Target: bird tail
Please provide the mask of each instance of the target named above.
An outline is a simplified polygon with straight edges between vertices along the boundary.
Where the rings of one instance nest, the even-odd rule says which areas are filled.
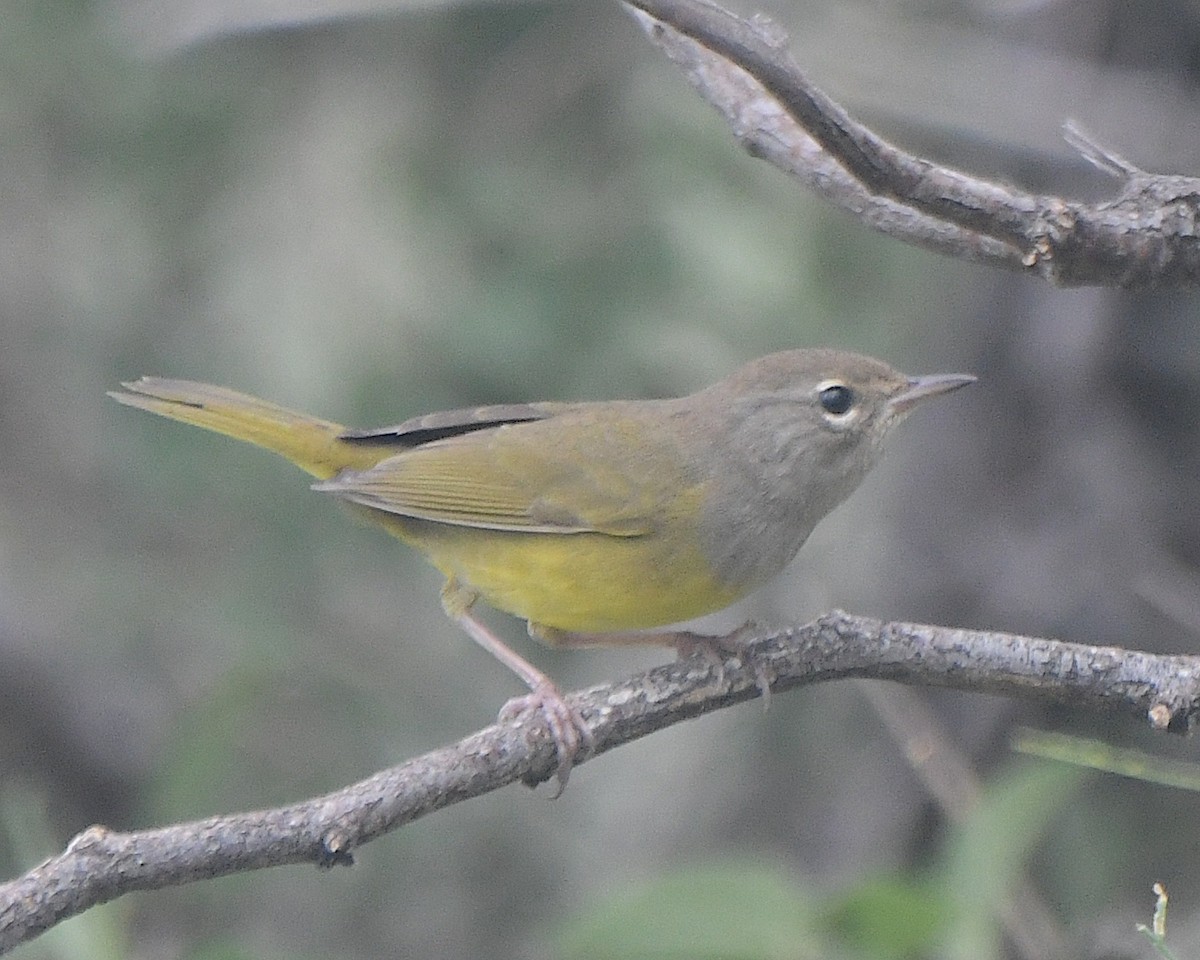
[[[109,396],[121,403],[220,433],[275,452],[319,479],[328,479],[345,467],[365,468],[379,459],[379,453],[357,447],[340,439],[346,428],[341,425],[296,412],[230,389],[191,381],[148,377],[122,384],[127,392],[110,392]]]

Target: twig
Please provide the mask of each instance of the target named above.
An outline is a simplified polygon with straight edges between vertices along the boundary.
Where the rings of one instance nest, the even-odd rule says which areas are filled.
[[[648,35],[687,75],[694,87],[724,115],[738,138],[752,154],[768,159],[883,233],[966,259],[1029,271],[1061,285],[1191,285],[1200,282],[1200,178],[1146,174],[1113,153],[1072,138],[1090,160],[1123,177],[1123,188],[1116,200],[1095,204],[1034,194],[967,174],[906,152],[873,133],[812,84],[787,54],[781,34],[759,17],[750,22],[703,0],[624,0]]]
[[[1123,180],[1128,180],[1151,175],[1136,166],[1119,154],[1099,142],[1076,121],[1068,119],[1063,125],[1064,139],[1095,167],[1108,175]]]
[[[870,677],[1018,697],[1149,717],[1156,730],[1190,730],[1200,708],[1200,658],[1161,655],[1006,634],[881,621],[834,612],[808,625],[749,639],[744,656],[717,667],[702,656],[669,664],[618,683],[593,687],[570,696],[591,728],[599,754],[673,724],[757,696],[760,676],[767,675],[776,694],[803,685],[847,677]],[[30,939],[70,916],[134,890],[153,889],[265,867],[304,862],[327,866],[350,864],[355,848],[430,812],[518,781],[534,784],[553,776],[558,761],[546,730],[517,720],[489,727],[454,745],[414,759],[331,794],[285,807],[127,833],[92,826],[72,840],[66,850],[0,888],[0,953]]]

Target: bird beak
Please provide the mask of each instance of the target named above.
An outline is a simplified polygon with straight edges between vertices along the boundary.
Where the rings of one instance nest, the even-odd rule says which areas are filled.
[[[887,402],[888,411],[893,415],[905,415],[918,403],[929,397],[940,395],[960,388],[973,382],[977,379],[974,375],[958,374],[937,374],[910,378],[906,387],[901,392],[890,398]]]

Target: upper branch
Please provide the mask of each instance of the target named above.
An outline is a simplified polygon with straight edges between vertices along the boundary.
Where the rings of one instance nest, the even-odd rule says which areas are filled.
[[[946,167],[903,151],[867,129],[809,81],[787,53],[780,32],[759,17],[749,22],[703,0],[625,0],[655,42],[686,72],[690,81],[725,117],[747,149],[791,173],[884,233],[956,256],[1029,271],[1062,285],[1105,285],[1194,284],[1200,281],[1200,179],[1152,175],[1126,164],[1103,167],[1123,182],[1118,198],[1100,205],[1032,194]]]
[[[1050,701],[1148,717],[1154,728],[1181,732],[1191,728],[1200,710],[1200,657],[1168,656],[990,632],[881,621],[836,612],[810,624],[748,640],[742,656],[717,669],[703,657],[679,661],[614,684],[592,687],[569,697],[589,725],[599,754],[678,722],[752,698],[764,677],[776,693],[807,684],[848,677],[872,677]],[[484,729],[454,745],[419,757],[338,791],[286,807],[126,833],[96,826],[78,835],[63,852],[0,888],[0,954],[34,937],[64,919],[133,890],[158,888],[247,870],[305,861],[327,866],[351,863],[353,849],[425,814],[519,780],[533,785],[554,775],[558,759],[548,730],[516,719]]]

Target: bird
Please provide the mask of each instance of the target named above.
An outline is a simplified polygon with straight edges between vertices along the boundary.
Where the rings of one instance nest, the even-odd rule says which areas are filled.
[[[504,404],[431,413],[378,429],[359,430],[290,410],[232,389],[185,380],[144,377],[109,395],[124,404],[236,438],[280,454],[317,479],[311,488],[337,498],[424,555],[446,578],[440,599],[449,618],[525,683],[530,693],[509,701],[500,712],[505,719],[531,713],[542,718],[555,742],[560,794],[578,755],[594,745],[587,724],[548,676],[502,641],[473,611],[477,600],[526,621],[530,635],[552,646],[663,644],[688,652],[708,638],[668,627],[727,607],[777,575],[791,561],[818,522],[852,493],[878,460],[885,437],[917,404],[975,381],[966,373],[908,377],[882,361],[854,353],[819,348],[785,350],[752,360],[712,385],[677,398]]]

